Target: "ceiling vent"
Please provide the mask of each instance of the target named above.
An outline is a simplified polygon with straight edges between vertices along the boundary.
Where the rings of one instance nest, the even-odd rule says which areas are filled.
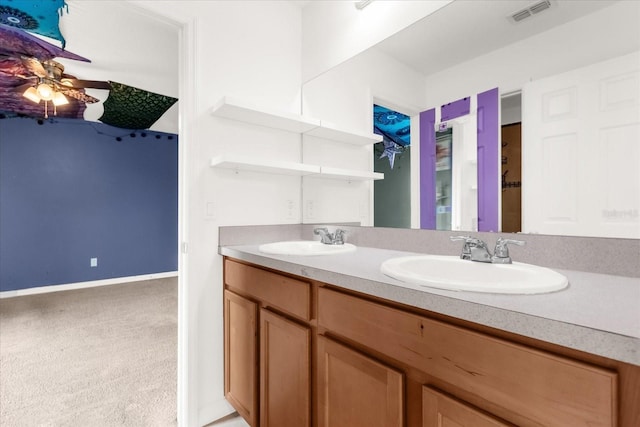
[[[525,19],[534,15],[550,8],[551,6],[551,0],[543,0],[532,5],[526,8],[514,13],[509,18],[515,22],[519,22]]]

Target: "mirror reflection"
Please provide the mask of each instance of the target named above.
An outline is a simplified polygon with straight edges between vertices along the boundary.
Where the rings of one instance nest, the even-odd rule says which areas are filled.
[[[439,228],[450,222],[452,229],[475,230],[483,215],[475,212],[456,222],[453,200],[466,195],[455,190],[460,182],[454,183],[456,156],[451,157],[451,201],[442,197],[447,194],[441,161],[436,167],[436,150],[447,145],[441,134],[436,140],[442,105],[496,88],[501,102],[495,187],[498,193],[498,226],[488,230],[552,234],[640,238],[640,174],[640,156],[637,142],[640,138],[640,78],[637,65],[640,57],[639,3],[624,1],[552,1],[548,9],[517,23],[512,15],[532,2],[528,1],[497,2],[456,0],[443,8],[374,47],[306,83],[303,88],[303,111],[311,116],[321,116],[353,128],[368,129],[372,127],[372,105],[381,105],[411,117],[412,128],[410,142],[395,158],[397,164],[405,155],[410,165],[410,220],[401,224],[384,226]],[[432,195],[434,222],[425,226],[423,218],[425,153],[421,152],[426,127],[419,123],[420,113],[431,109],[436,111],[433,129],[435,144],[433,159],[434,179],[428,186]],[[373,224],[378,225],[378,201],[382,196],[375,192]],[[385,182],[397,171],[393,169],[385,172]],[[479,204],[485,200],[479,188]],[[474,170],[468,164],[463,170]]]

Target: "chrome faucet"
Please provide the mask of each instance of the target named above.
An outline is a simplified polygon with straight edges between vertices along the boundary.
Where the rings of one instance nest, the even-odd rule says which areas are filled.
[[[466,260],[491,263],[492,256],[485,242],[479,239],[467,236],[451,236],[450,241],[457,241],[462,240],[464,243],[460,258]]]
[[[450,241],[463,241],[464,243],[460,257],[461,259],[479,262],[491,263],[508,264],[512,263],[507,246],[509,244],[515,244],[521,246],[525,244],[524,241],[509,239],[498,238],[496,244],[493,256],[490,252],[486,243],[480,239],[467,236],[450,236]]]
[[[314,228],[314,235],[321,235],[321,241],[323,244],[336,245],[344,245],[344,236],[347,231],[340,229],[336,229],[334,233],[329,232],[329,230],[325,227]]]
[[[494,254],[492,257],[492,263],[512,264],[512,260],[509,254],[508,244],[514,244],[519,246],[523,246],[526,242],[519,240],[498,238],[495,245]]]

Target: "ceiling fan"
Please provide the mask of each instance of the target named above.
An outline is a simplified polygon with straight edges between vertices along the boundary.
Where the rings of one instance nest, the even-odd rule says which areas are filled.
[[[76,79],[64,74],[64,66],[60,63],[52,59],[41,61],[33,57],[21,56],[20,59],[24,68],[32,74],[28,76],[19,76],[22,78],[31,81],[16,88],[26,98],[36,103],[41,101],[52,102],[54,107],[68,103],[67,96],[88,104],[98,102],[98,99],[85,93],[84,89],[89,88],[104,89],[108,90],[112,87],[107,81],[82,80]]]

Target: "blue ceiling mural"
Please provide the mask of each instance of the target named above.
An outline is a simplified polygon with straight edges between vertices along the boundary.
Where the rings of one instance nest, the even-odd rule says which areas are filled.
[[[396,155],[400,155],[410,147],[410,117],[379,105],[374,105],[374,133],[378,134],[383,136],[383,141],[375,145],[376,154],[380,159],[384,158],[388,158],[390,168],[393,169]]]
[[[66,42],[59,29],[59,18],[62,14],[68,8],[64,0],[0,0],[0,23],[54,39],[59,41],[64,49]]]
[[[401,146],[405,147],[410,145],[410,117],[401,113],[396,112],[388,108],[377,105],[374,105],[374,132],[377,133]]]

